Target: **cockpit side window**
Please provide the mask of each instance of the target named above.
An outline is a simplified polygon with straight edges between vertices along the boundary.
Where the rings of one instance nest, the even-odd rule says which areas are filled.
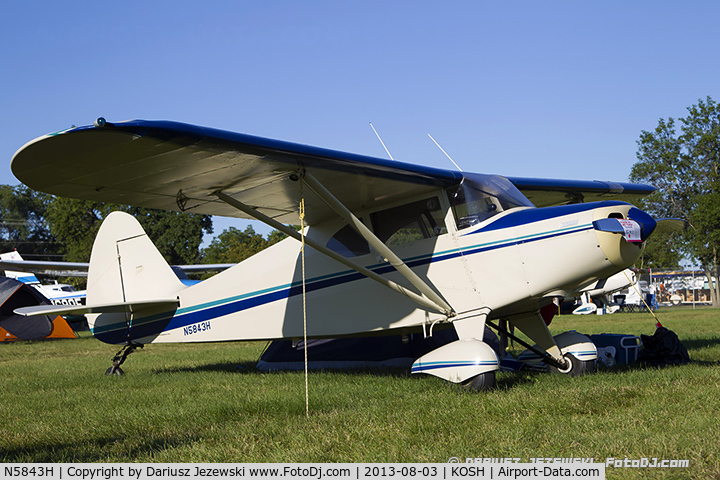
[[[373,231],[378,238],[390,247],[401,245],[415,241],[447,233],[441,206],[438,197],[429,198],[384,210],[370,215]]]
[[[447,193],[457,224],[458,231],[480,223],[501,212],[518,207],[533,207],[532,203],[508,180],[504,177],[489,175],[470,174],[465,176],[459,184],[448,188]]]
[[[329,249],[343,256],[348,258],[367,254],[371,253],[369,247],[366,241],[350,226],[346,225],[341,229],[330,239],[326,245]]]

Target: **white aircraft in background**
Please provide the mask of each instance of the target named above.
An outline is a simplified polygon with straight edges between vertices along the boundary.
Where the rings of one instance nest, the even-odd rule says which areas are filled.
[[[573,310],[572,314],[581,315],[593,314],[599,312],[603,314],[610,314],[615,313],[620,310],[621,306],[614,302],[610,296],[614,293],[626,289],[631,286],[637,284],[636,274],[630,269],[626,269],[621,272],[614,275],[606,279],[602,279],[582,291],[581,300],[581,304]],[[591,300],[595,299],[601,304],[601,308]]]
[[[593,370],[597,352],[589,338],[569,331],[553,338],[539,312],[556,297],[568,297],[632,265],[639,258],[644,242],[659,224],[633,205],[615,199],[632,200],[655,190],[651,186],[602,182],[509,178],[436,169],[173,122],[136,120],[112,124],[100,118],[91,126],[78,127],[44,136],[25,144],[13,157],[12,169],[16,177],[31,188],[61,196],[180,211],[259,219],[291,237],[196,285],[187,286],[178,280],[133,216],[116,212],[106,217],[93,246],[88,275],[87,305],[52,311],[86,313],[93,334],[103,342],[124,345],[108,373],[121,373],[119,366],[136,347],[149,343],[318,338],[421,331],[430,336],[435,328],[455,328],[459,339],[418,358],[411,372],[426,373],[479,389],[492,387],[499,364],[497,354],[482,340],[485,324],[499,330],[496,320],[507,320],[537,344],[531,347],[541,360],[559,372],[574,375]],[[18,309],[21,314],[42,314],[54,307]],[[302,224],[306,227],[299,233],[284,224]]]

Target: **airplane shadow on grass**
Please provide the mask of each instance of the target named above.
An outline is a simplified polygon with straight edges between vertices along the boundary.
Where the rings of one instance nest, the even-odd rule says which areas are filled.
[[[169,373],[182,372],[186,373],[219,372],[247,375],[276,375],[284,373],[302,374],[303,370],[288,370],[269,372],[259,370],[254,361],[236,362],[228,361],[203,365],[189,366],[167,367],[155,370],[155,373]],[[330,374],[360,376],[373,376],[403,378],[411,377],[410,369],[401,367],[360,367],[358,368],[343,368],[311,369],[311,374]],[[509,390],[522,385],[536,382],[539,375],[547,375],[546,372],[522,371],[509,374],[497,374],[497,388],[503,390]],[[691,363],[709,366],[720,366],[720,361],[693,360],[693,352],[705,348],[711,348],[720,345],[720,336],[706,338],[686,339],[681,342],[690,353]],[[621,374],[627,371],[653,369],[659,367],[642,363],[635,363],[628,366],[620,366],[609,368],[598,367],[598,371],[605,374]],[[675,366],[671,364],[665,366]]]
[[[183,366],[162,368],[153,370],[153,372],[157,374],[170,373],[191,373],[214,372],[239,373],[243,374],[262,373],[257,370],[255,362],[229,362],[216,363],[194,366]]]
[[[154,373],[168,373],[181,372],[190,373],[213,372],[221,372],[245,375],[276,375],[284,373],[302,374],[303,370],[288,370],[272,372],[259,371],[254,361],[236,362],[228,361],[224,362],[193,366],[168,367],[155,370]],[[375,376],[401,378],[407,378],[412,376],[409,368],[395,367],[388,367],[374,368],[353,368],[311,369],[311,375],[316,373],[361,376]],[[497,374],[497,388],[503,390],[509,390],[522,385],[536,382],[539,375],[548,375],[546,372],[522,371],[509,374]],[[690,339],[681,340],[683,344],[689,352],[692,364],[710,366],[720,366],[720,360],[716,361],[698,360],[693,359],[693,353],[704,348],[711,348],[720,345],[720,336],[715,337]],[[619,366],[611,368],[604,368],[598,365],[598,371],[604,374],[621,374],[628,371],[654,369],[660,367],[642,363],[634,363],[628,366]],[[663,367],[676,365],[670,364]]]
[[[276,375],[286,373],[291,373],[302,374],[304,370],[292,370],[262,371],[258,369],[255,362],[223,362],[218,363],[188,367],[169,368],[157,369],[153,373],[166,373],[183,372],[188,373],[211,372],[221,372],[234,373],[248,375]],[[340,369],[336,368],[328,369],[310,369],[310,373],[334,373],[346,375],[369,375],[399,377],[406,377],[410,375],[409,369],[403,368],[398,368],[385,367],[381,368],[354,368]]]
[[[165,368],[154,370],[156,374],[182,372],[187,373],[220,372],[243,375],[256,375],[303,374],[303,370],[289,370],[265,372],[258,369],[255,362],[224,362],[204,365],[173,368]],[[413,376],[408,368],[393,367],[366,368],[355,368],[311,369],[309,374],[325,374],[343,376],[358,376],[402,378],[430,378],[425,375]],[[547,372],[528,371],[509,374],[498,374],[496,387],[502,390],[508,390],[521,385],[536,382],[537,375],[547,375]],[[462,388],[462,384],[457,386]]]
[[[14,448],[4,449],[0,457],[0,461],[6,463],[54,463],[58,462],[89,463],[112,461],[115,452],[122,452],[122,456],[133,458],[152,457],[160,452],[194,444],[201,439],[199,435],[188,433],[179,435],[167,435],[159,437],[131,436],[126,435],[112,436],[88,439],[87,442],[39,442]]]

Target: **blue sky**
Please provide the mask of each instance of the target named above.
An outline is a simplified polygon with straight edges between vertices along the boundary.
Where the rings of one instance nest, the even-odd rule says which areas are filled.
[[[18,184],[9,168],[13,153],[29,140],[49,132],[91,123],[98,115],[113,121],[139,118],[173,120],[387,158],[369,123],[373,123],[396,160],[444,168],[454,168],[427,136],[431,134],[464,170],[518,176],[627,181],[641,131],[654,129],[659,118],[685,116],[687,107],[708,96],[720,101],[720,1],[612,1],[452,1],[160,1],[111,2],[5,2],[0,20],[0,127],[0,184]],[[216,222],[216,234],[228,225],[244,228],[245,221]]]

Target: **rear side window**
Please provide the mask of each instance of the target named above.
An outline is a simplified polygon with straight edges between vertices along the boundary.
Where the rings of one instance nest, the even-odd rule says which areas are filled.
[[[384,210],[370,215],[374,233],[380,240],[390,247],[404,244],[447,233],[442,212],[438,198],[429,198]]]
[[[345,257],[353,257],[371,253],[367,243],[353,228],[347,225],[341,229],[330,239],[326,245],[329,249]]]

